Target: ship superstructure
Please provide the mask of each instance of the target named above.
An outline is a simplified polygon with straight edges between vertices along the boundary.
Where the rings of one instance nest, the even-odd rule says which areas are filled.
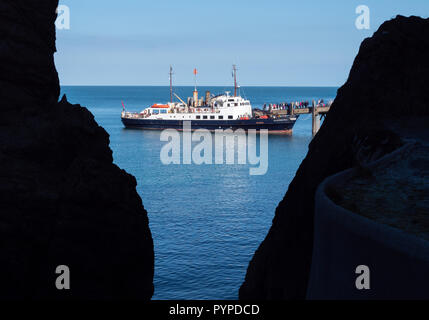
[[[124,109],[122,113],[122,121],[126,127],[130,128],[153,129],[164,129],[169,128],[180,129],[183,125],[183,121],[190,121],[193,130],[203,128],[211,130],[230,128],[257,129],[267,129],[272,132],[285,133],[291,133],[292,129],[297,117],[284,116],[286,117],[272,116],[254,117],[251,102],[238,94],[239,88],[237,84],[237,69],[233,65],[234,89],[234,93],[232,96],[229,91],[220,95],[214,96],[207,91],[204,98],[199,98],[198,90],[196,85],[192,97],[188,98],[186,102],[173,92],[172,81],[172,70],[170,67],[170,102],[163,104],[155,104],[138,113],[128,112]],[[178,102],[173,102],[173,95],[180,101]],[[194,70],[195,77],[198,72]]]

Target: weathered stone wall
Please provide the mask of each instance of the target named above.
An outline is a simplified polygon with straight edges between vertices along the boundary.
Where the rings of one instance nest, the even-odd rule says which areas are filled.
[[[326,177],[356,165],[373,161],[399,147],[408,134],[416,136],[421,135],[418,129],[428,125],[429,103],[428,77],[429,73],[429,20],[416,17],[398,17],[383,24],[372,38],[366,39],[362,44],[346,83],[339,91],[323,126],[310,145],[308,154],[301,165],[284,198],[277,208],[271,229],[250,263],[245,281],[240,290],[240,299],[305,299],[311,261],[313,241],[314,196],[317,187]]]

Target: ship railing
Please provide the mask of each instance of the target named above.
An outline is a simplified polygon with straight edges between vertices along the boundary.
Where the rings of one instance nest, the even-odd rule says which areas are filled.
[[[221,112],[221,111],[217,109],[213,110],[209,108],[209,109],[204,110],[194,109],[190,109],[187,113],[186,110],[177,110],[174,112],[172,113],[179,114],[185,114],[189,113],[202,114],[209,114],[216,113],[216,114]]]
[[[146,118],[151,115],[147,114],[146,114],[131,112],[124,112],[123,115],[124,118],[131,119],[141,119]]]

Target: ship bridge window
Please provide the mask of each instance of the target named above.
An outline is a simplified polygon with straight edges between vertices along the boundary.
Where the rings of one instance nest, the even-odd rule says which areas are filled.
[[[228,119],[233,119],[233,117],[234,116],[230,115],[229,114]]]
[[[210,119],[213,120],[215,119],[215,116],[210,116]]]
[[[229,99],[228,102],[234,102],[234,99]]]
[[[235,103],[235,106],[238,106],[238,103]]]
[[[223,120],[223,116],[218,116],[219,121],[220,120]]]
[[[203,116],[203,119],[207,119],[208,117],[207,116]]]
[[[201,116],[197,115],[196,118],[197,119],[201,119]]]

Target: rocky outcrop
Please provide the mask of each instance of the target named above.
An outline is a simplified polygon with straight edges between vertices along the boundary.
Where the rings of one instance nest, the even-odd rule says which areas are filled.
[[[429,122],[429,94],[428,85],[429,63],[429,20],[416,17],[399,17],[384,23],[372,37],[364,41],[356,58],[346,84],[340,88],[328,116],[321,129],[310,145],[308,154],[301,165],[284,198],[276,210],[275,217],[268,235],[256,252],[249,266],[245,281],[240,290],[240,299],[305,299],[312,256],[313,238],[314,196],[317,187],[326,177],[354,166],[371,162],[396,149],[408,139],[420,139]]]
[[[147,215],[136,189],[136,179],[113,164],[112,153],[109,147],[109,135],[95,121],[93,116],[86,108],[69,104],[65,97],[59,102],[59,79],[54,65],[55,39],[55,25],[57,0],[38,2],[27,0],[0,1],[0,213],[0,299],[150,299],[153,293],[154,252]],[[55,272],[58,265],[67,265],[70,270],[70,290],[57,291],[55,283],[58,276]]]

